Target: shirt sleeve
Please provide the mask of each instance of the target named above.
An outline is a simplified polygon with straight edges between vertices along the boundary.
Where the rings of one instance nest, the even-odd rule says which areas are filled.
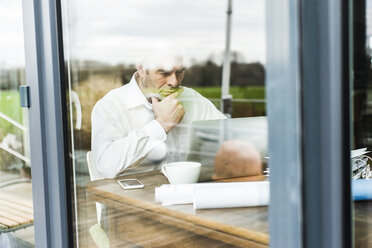
[[[207,99],[205,99],[204,108],[204,120],[210,120],[223,119],[227,119],[227,117],[215,107],[215,105]]]
[[[151,121],[142,127],[135,130],[129,131],[129,126],[127,127],[117,118],[118,114],[112,112],[114,108],[110,108],[101,103],[95,106],[92,113],[92,156],[98,172],[104,177],[108,178],[112,178],[116,176],[131,165],[138,163],[160,142],[164,142],[167,136],[164,130],[158,121],[154,120]]]
[[[185,122],[190,122],[204,120],[227,119],[227,117],[223,113],[218,110],[212,102],[193,89],[185,87],[184,91],[180,96],[183,105],[185,109],[188,120]]]
[[[199,116],[199,120],[212,120],[223,119],[227,119],[227,118],[223,113],[218,110],[212,102],[198,93],[197,92],[197,97],[198,95],[200,105],[198,107],[199,111],[200,111]],[[197,112],[199,112],[198,111],[194,111]]]

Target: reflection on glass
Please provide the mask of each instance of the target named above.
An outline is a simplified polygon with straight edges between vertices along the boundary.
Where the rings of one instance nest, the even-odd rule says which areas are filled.
[[[22,21],[22,10],[21,1],[0,1],[0,34],[1,38],[0,43],[0,217],[0,247],[34,247],[33,211],[31,177],[31,171],[28,136],[28,127],[27,110],[20,108],[20,98],[18,90],[19,86],[25,84],[25,70],[24,43]]]
[[[353,84],[352,97],[353,102],[352,123],[353,137],[352,135],[353,149],[351,161],[352,177],[352,190],[354,202],[354,213],[355,241],[354,243],[355,247],[370,247],[372,243],[371,235],[372,231],[371,220],[372,213],[370,199],[372,199],[371,186],[371,182],[372,175],[371,170],[372,162],[370,153],[372,150],[372,90],[372,55],[371,51],[372,23],[372,0],[354,2],[353,27],[353,52],[354,56],[353,61],[354,80]]]
[[[264,1],[233,1],[230,53],[230,94],[232,98],[232,110],[229,116],[221,112],[221,89],[226,32],[227,5],[228,1],[218,2],[208,0],[199,2],[179,1],[131,1],[123,3],[119,1],[65,1],[62,5],[65,54],[69,83],[72,153],[74,158],[75,228],[76,245],[90,247],[94,244],[104,247],[109,243],[112,247],[167,245],[173,247],[195,244],[206,245],[246,246],[256,242],[268,245],[267,207],[211,210],[207,212],[195,212],[189,198],[182,193],[190,192],[190,188],[174,194],[179,198],[167,202],[163,208],[155,199],[155,189],[174,180],[178,182],[191,183],[198,177],[200,181],[229,181],[264,180],[262,172],[266,166],[264,158],[267,154],[267,128],[265,100],[265,44]],[[101,179],[119,177],[136,178],[144,185],[143,189],[124,190],[114,179],[106,180]],[[259,186],[252,198],[268,194],[267,183]],[[264,198],[251,202],[249,206],[268,205]],[[231,198],[230,204],[240,197],[227,193]],[[236,233],[242,228],[244,235],[236,237]],[[183,162],[173,167],[169,162]],[[161,167],[167,177],[160,173]],[[181,202],[188,205],[173,205]],[[168,239],[171,232],[174,239]]]

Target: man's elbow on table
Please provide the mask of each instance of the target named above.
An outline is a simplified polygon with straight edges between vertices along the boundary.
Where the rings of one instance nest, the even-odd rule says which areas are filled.
[[[117,160],[116,162],[110,155],[110,159],[107,159],[107,156],[106,156],[102,154],[102,155],[98,157],[95,164],[96,164],[96,169],[98,173],[101,178],[112,178],[116,177],[121,170],[119,165],[120,164]]]
[[[99,169],[99,168],[98,166],[97,170],[101,178],[115,178],[117,174],[118,173],[113,173],[112,171],[103,169]]]

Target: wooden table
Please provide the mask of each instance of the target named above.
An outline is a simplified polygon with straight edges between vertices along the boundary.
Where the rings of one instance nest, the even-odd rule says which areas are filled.
[[[146,186],[142,189],[124,190],[117,184],[117,179],[106,179],[89,182],[86,186],[89,199],[108,205],[109,236],[111,247],[210,247],[268,247],[269,243],[268,207],[256,207],[204,210],[194,210],[192,205],[176,205],[164,207],[154,201],[154,188],[167,183],[167,179],[158,171],[118,178],[120,179],[136,177]],[[355,202],[354,214],[355,242],[356,247],[372,247],[372,209],[372,200],[363,202]]]
[[[184,205],[162,206],[154,201],[154,188],[168,183],[167,179],[158,171],[140,174],[135,176],[146,186],[142,189],[123,190],[116,181],[119,179],[106,179],[89,182],[86,187],[90,199],[104,204],[108,206],[110,244],[116,247],[133,246],[129,244],[135,244],[144,247],[267,247],[269,243],[267,207],[260,207],[202,210],[194,210],[192,204]],[[120,178],[133,178],[134,175]]]

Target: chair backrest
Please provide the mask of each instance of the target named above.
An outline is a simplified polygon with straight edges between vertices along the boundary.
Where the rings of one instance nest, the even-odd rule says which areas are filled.
[[[95,180],[102,179],[102,178],[99,174],[91,158],[91,151],[88,151],[86,155],[87,162],[90,179],[91,181]],[[100,203],[96,203],[97,219],[97,220],[100,225],[101,221],[101,217],[103,206],[104,205]]]
[[[91,157],[91,151],[88,151],[86,155],[87,162],[90,178],[91,181],[95,180],[102,179],[102,177],[98,172],[95,165],[94,164]]]

